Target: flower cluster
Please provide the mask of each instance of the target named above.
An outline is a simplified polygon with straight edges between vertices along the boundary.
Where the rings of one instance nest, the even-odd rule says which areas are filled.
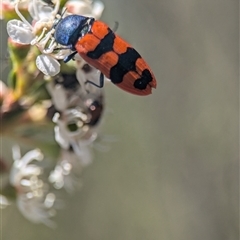
[[[0,7],[0,18],[7,21],[7,31],[9,35],[8,46],[11,65],[7,86],[0,80],[0,113],[2,121],[1,135],[13,138],[13,163],[11,167],[6,167],[5,157],[1,156],[1,175],[8,176],[0,191],[0,207],[6,207],[15,199],[19,209],[26,218],[35,223],[43,223],[49,226],[54,226],[54,222],[50,218],[55,215],[57,209],[60,205],[54,192],[62,188],[71,193],[81,185],[79,178],[83,168],[92,162],[92,147],[99,136],[99,126],[103,117],[105,103],[103,90],[87,82],[98,82],[100,74],[98,70],[87,64],[78,54],[73,61],[63,65],[60,60],[70,53],[69,49],[58,48],[53,38],[54,25],[59,17],[76,14],[97,18],[100,18],[104,7],[100,1],[80,0],[53,0],[48,2],[40,0],[30,0],[18,1],[2,0]],[[54,163],[49,175],[45,176],[45,166],[51,164],[42,164],[51,158]],[[21,156],[20,145],[34,150],[27,149],[25,155]]]
[[[16,3],[15,8],[16,11],[21,20],[14,19],[7,22],[7,31],[12,40],[17,43],[24,45],[28,44],[35,45],[40,50],[42,54],[39,54],[36,59],[36,64],[40,71],[42,71],[45,75],[54,76],[59,73],[61,68],[60,64],[56,59],[62,59],[66,56],[69,55],[71,50],[61,48],[61,45],[59,51],[55,52],[58,44],[57,44],[53,35],[54,31],[55,31],[54,27],[60,19],[69,15],[74,14],[84,15],[84,16],[96,18],[100,17],[103,10],[103,5],[101,2],[81,1],[68,1],[63,8],[61,16],[57,14],[59,12],[60,4],[60,0],[56,0],[54,7],[48,6],[44,2],[35,0],[31,2],[30,1],[28,9],[30,14],[33,19],[33,24],[30,24],[26,19],[21,13],[18,8],[18,3]]]
[[[46,224],[49,226],[54,226],[54,224],[49,218],[55,214],[55,210],[54,207],[56,198],[54,194],[48,191],[48,186],[40,177],[43,172],[43,168],[37,165],[32,163],[34,160],[39,161],[43,161],[43,155],[39,149],[32,150],[27,153],[21,158],[20,150],[18,146],[13,146],[13,155],[14,163],[11,169],[10,174],[10,184],[16,189],[17,193],[17,204],[21,212],[25,217],[33,222],[37,223],[41,222]]]

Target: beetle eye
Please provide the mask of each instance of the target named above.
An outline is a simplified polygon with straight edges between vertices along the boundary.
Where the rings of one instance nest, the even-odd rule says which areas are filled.
[[[83,36],[87,33],[89,28],[87,24],[86,27],[85,25],[81,31],[81,35]]]

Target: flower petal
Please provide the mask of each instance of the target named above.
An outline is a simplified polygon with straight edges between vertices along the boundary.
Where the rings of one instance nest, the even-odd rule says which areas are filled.
[[[104,4],[100,1],[95,1],[94,3],[93,1],[92,14],[96,19],[99,19],[101,16],[104,9]]]
[[[33,39],[34,39],[34,35],[32,32],[32,31],[28,25],[19,20],[13,19],[14,20],[10,20],[7,24],[7,30],[8,34],[13,41],[22,44],[30,44]]]
[[[69,13],[73,14],[84,15],[84,16],[87,15],[91,14],[92,10],[92,7],[90,2],[75,0],[71,0],[67,2],[65,6],[68,10]]]
[[[48,55],[47,55],[42,54],[38,56],[36,60],[36,64],[39,70],[43,72],[44,74],[49,76],[53,76],[57,75],[60,71],[60,65],[58,61],[52,57]]]
[[[53,8],[49,6],[45,3],[41,1],[32,1],[34,2],[30,2],[28,6],[28,10],[31,16],[34,20],[39,20],[43,18],[49,18],[51,15],[53,11]]]

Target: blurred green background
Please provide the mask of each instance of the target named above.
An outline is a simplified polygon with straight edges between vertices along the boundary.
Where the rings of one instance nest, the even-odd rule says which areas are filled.
[[[104,122],[103,133],[115,135],[118,141],[111,144],[111,151],[104,153],[96,151],[93,164],[83,172],[83,188],[72,197],[67,197],[66,208],[59,211],[55,220],[59,228],[53,230],[41,225],[35,225],[27,221],[14,206],[1,211],[1,240],[38,240],[42,239],[75,240],[191,240],[239,240],[239,137],[239,71],[239,1],[235,0],[222,1],[218,0],[150,0],[146,1],[120,0],[104,0],[105,8],[102,20],[114,27],[114,20],[119,22],[118,33],[135,47],[147,61],[152,68],[158,81],[158,87],[150,97],[140,97],[131,95],[110,84],[105,87],[107,109]],[[1,46],[5,45],[5,37],[1,35]],[[6,48],[2,47],[2,57]]]

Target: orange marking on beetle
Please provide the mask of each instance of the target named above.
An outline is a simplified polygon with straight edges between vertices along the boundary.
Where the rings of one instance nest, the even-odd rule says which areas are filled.
[[[110,75],[110,71],[113,66],[117,64],[119,58],[117,54],[115,52],[111,51],[112,52],[108,52],[102,55],[101,56],[96,62],[96,68],[101,69],[102,73],[108,77],[109,79]]]
[[[139,74],[141,74],[143,70],[147,68],[148,70],[149,68],[144,59],[142,58],[138,58],[136,62],[136,69]]]
[[[109,30],[108,26],[104,23],[100,21],[95,21],[92,26],[91,29],[91,31],[97,38],[102,39],[108,34]]]
[[[113,49],[116,53],[121,54],[126,52],[128,47],[131,47],[128,43],[118,36],[116,35],[115,34],[116,38],[114,40]]]
[[[141,78],[140,77],[140,76],[137,72],[133,71],[130,71],[128,72],[124,75],[123,80],[121,83],[124,85],[127,85],[132,86],[135,81],[135,79]]]
[[[100,56],[100,58],[96,59],[92,59],[87,56],[83,53],[80,54],[83,59],[87,62],[94,67],[98,69],[108,78],[110,77],[110,71],[113,66],[117,64],[119,56],[118,58],[118,56],[115,52],[111,51],[112,52],[108,52]]]
[[[100,42],[101,40],[98,39],[98,38],[91,34],[86,34],[84,37],[78,40],[75,46],[76,50],[80,53],[87,53],[87,52],[95,50],[95,49]]]
[[[150,85],[148,84],[146,88],[147,89],[141,90],[133,87],[135,81],[141,77],[139,74],[134,71],[130,71],[124,75],[123,80],[121,83],[117,84],[114,84],[117,86],[123,90],[124,90],[130,93],[138,95],[148,95],[152,93],[152,90]]]

